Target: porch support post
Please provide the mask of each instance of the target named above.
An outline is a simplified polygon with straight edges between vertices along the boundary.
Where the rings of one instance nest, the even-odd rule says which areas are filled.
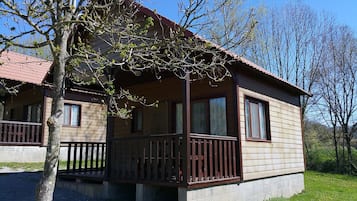
[[[107,119],[106,138],[106,145],[105,164],[105,173],[104,178],[105,180],[109,180],[109,178],[111,175],[111,162],[112,144],[112,140],[114,133],[114,118],[109,112],[110,100],[108,96],[107,101],[107,108],[108,106],[107,113]]]
[[[239,83],[238,72],[234,72],[233,70],[232,74],[233,80],[233,88],[232,86],[233,97],[234,117],[234,122],[235,122],[233,126],[234,130],[234,134],[238,135],[237,136],[237,140],[238,140],[236,148],[236,155],[238,158],[236,161],[237,172],[239,175],[241,179],[242,182],[243,178],[242,161],[241,139],[241,135],[240,116],[240,109],[239,90]]]
[[[191,97],[190,80],[190,76],[187,72],[184,82],[183,80],[183,168],[183,181],[186,186],[188,184],[191,170],[190,169],[190,142],[191,122]]]

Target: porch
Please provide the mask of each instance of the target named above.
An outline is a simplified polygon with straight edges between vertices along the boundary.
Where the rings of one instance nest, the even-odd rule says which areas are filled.
[[[172,134],[119,138],[113,139],[111,142],[116,149],[112,151],[110,179],[114,182],[145,183],[156,185],[175,186],[185,186],[196,187],[208,185],[237,182],[240,180],[237,161],[237,137],[217,136],[191,133],[189,142],[188,153],[186,153],[182,134]]]
[[[42,138],[43,140],[42,131],[42,124],[40,123],[26,122],[16,121],[12,121],[0,120],[0,145],[27,145],[38,146],[42,144]]]
[[[62,146],[68,148],[68,157],[65,169],[59,172],[60,178],[100,181],[108,180],[114,183],[142,183],[154,185],[175,186],[201,187],[226,183],[232,183],[240,181],[237,157],[237,151],[238,142],[236,137],[222,136],[216,136],[191,133],[190,137],[189,152],[186,154],[184,147],[182,134],[167,134],[144,136],[136,136],[119,138],[115,138],[109,141],[109,147],[104,143],[72,142],[62,142]],[[107,148],[114,147],[116,148],[108,155]],[[185,173],[185,167],[187,167],[187,172]],[[105,159],[110,156],[110,160]]]

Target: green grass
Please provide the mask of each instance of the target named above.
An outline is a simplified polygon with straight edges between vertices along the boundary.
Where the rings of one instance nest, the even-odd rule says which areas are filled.
[[[305,174],[305,189],[303,193],[296,195],[289,199],[279,198],[272,199],[269,201],[289,201],[287,200],[294,201],[357,201],[357,176],[351,176],[335,174],[319,173],[320,172],[307,171]]]
[[[43,162],[27,163],[8,162],[0,162],[0,169],[5,167],[16,170],[21,169],[27,171],[42,171],[43,169],[44,164]],[[65,169],[66,167],[67,162],[65,161],[60,161],[59,165],[59,169]]]
[[[42,170],[43,168],[43,164],[42,162],[34,163],[26,163],[8,162],[1,162],[0,164],[0,168],[1,168],[5,167],[17,170],[15,169],[22,169],[26,171],[31,171]]]

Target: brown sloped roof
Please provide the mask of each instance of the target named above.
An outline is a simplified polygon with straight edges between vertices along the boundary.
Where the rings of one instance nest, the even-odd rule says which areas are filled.
[[[22,54],[11,51],[4,51],[0,56],[0,78],[5,79],[12,80],[39,85],[41,85],[50,69],[51,65],[52,65],[52,61],[48,61],[43,59],[38,58]]]
[[[298,93],[298,94],[311,96],[313,95],[309,92],[295,85],[294,85],[287,81],[277,76],[251,61],[228,50],[220,46],[219,45],[207,40],[196,34],[195,34],[188,30],[185,30],[184,34],[188,37],[192,37],[192,36],[202,41],[210,44],[224,53],[228,55],[237,61],[242,63],[243,64],[244,64],[252,70],[255,70],[256,72],[261,74],[275,81],[276,81],[282,86],[292,89]],[[145,14],[152,17],[157,20],[161,20],[161,22],[167,26],[175,29],[176,28],[180,26],[178,24],[163,16],[158,14],[150,9],[143,6],[139,4],[136,5],[138,6],[140,11]]]

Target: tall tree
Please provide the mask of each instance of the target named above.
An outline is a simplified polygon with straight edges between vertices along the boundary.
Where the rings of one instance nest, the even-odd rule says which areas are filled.
[[[313,91],[313,87],[316,82],[317,76],[317,69],[321,66],[324,40],[321,36],[323,28],[322,20],[318,17],[316,13],[307,6],[300,3],[290,4],[278,9],[274,7],[267,9],[264,18],[260,19],[255,34],[255,38],[246,55],[253,61],[274,73],[278,76],[294,84],[307,91]],[[302,98],[302,114],[304,118],[311,99],[307,95]]]
[[[208,15],[216,12],[225,7],[229,7],[229,0],[217,0],[211,8],[208,0],[191,0],[183,2],[183,13],[180,26],[173,24],[169,26],[163,23],[165,19],[154,13],[149,13],[134,1],[128,0],[104,0],[100,1],[80,0],[26,0],[22,1],[0,0],[0,14],[3,26],[8,31],[0,33],[0,52],[12,46],[29,49],[35,49],[48,46],[53,60],[53,86],[51,115],[47,122],[49,129],[49,138],[43,175],[36,194],[36,200],[52,200],[56,177],[63,119],[63,101],[66,87],[65,80],[70,78],[78,84],[96,84],[101,86],[110,98],[107,103],[111,113],[127,119],[130,115],[130,108],[118,105],[116,99],[124,99],[145,104],[145,98],[133,95],[122,87],[115,89],[113,72],[126,71],[139,76],[145,71],[150,71],[159,79],[162,71],[170,71],[179,78],[183,78],[189,73],[192,79],[199,79],[207,77],[218,82],[230,74],[225,65],[230,61],[219,52],[187,29],[201,30],[203,26],[214,26],[214,23],[207,23],[210,19]],[[24,44],[19,40],[32,35],[39,35],[42,40],[35,41],[31,44]],[[252,29],[251,25],[246,28]]]
[[[357,87],[357,41],[352,31],[347,26],[331,26],[330,29],[331,30],[327,36],[327,40],[328,50],[325,55],[324,60],[324,68],[319,71],[320,76],[319,83],[321,94],[326,107],[329,112],[332,124],[335,125],[338,123],[342,130],[344,142],[346,142],[347,152],[347,160],[348,164],[347,169],[348,173],[351,174],[352,168],[352,154],[351,141],[353,137],[353,126],[356,122],[352,122],[355,115],[357,115],[357,97],[356,93]]]

